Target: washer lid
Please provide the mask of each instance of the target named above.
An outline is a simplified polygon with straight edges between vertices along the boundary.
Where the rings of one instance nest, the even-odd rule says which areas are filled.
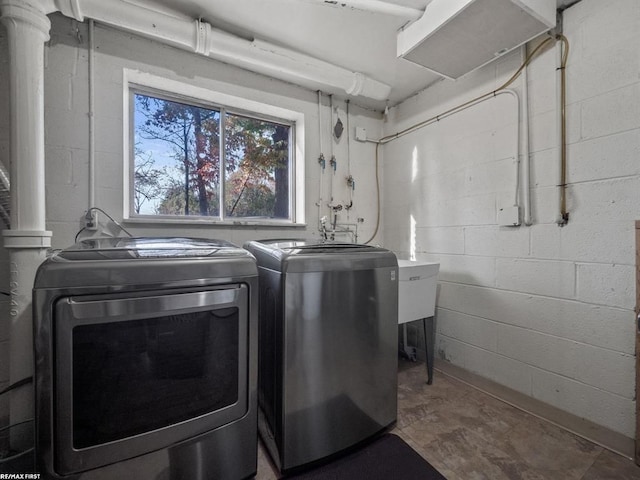
[[[288,255],[321,254],[319,253],[336,254],[349,253],[359,251],[376,251],[379,247],[361,244],[330,242],[319,243],[314,241],[291,239],[277,239],[275,240],[263,240],[258,242],[272,249],[281,251]]]
[[[53,260],[79,261],[92,260],[97,261],[127,259],[149,259],[199,257],[246,255],[244,250],[224,240],[209,239],[158,237],[108,237],[104,238],[95,238],[83,240],[68,248],[57,252],[52,256]]]
[[[395,255],[389,250],[379,247],[361,244],[322,242],[292,239],[276,239],[271,240],[252,241],[245,243],[244,247],[255,256],[259,265],[276,271],[293,273],[300,272],[368,269],[382,267],[397,267],[397,261]]]

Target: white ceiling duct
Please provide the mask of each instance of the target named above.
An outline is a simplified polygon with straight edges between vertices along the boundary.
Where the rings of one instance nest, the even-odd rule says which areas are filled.
[[[397,33],[397,55],[446,77],[455,79],[486,64],[554,27],[556,23],[556,0],[433,0],[428,4],[422,17]]]

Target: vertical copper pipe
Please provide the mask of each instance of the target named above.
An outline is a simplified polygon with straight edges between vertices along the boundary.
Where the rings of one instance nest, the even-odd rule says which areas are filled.
[[[562,54],[560,66],[559,65],[561,83],[560,86],[561,90],[560,94],[561,124],[561,167],[560,190],[560,217],[558,224],[562,226],[567,224],[569,220],[569,214],[566,203],[567,169],[567,146],[566,123],[566,66],[568,55],[569,45],[566,37],[560,34],[555,38],[562,42]]]

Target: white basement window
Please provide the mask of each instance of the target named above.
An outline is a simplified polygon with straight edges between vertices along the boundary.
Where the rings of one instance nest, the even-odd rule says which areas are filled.
[[[304,117],[298,113],[137,72],[125,73],[129,116],[125,134],[128,146],[128,166],[127,171],[128,197],[125,201],[125,217],[130,220],[186,223],[261,224],[298,224],[303,222],[302,179],[303,148],[299,136]]]

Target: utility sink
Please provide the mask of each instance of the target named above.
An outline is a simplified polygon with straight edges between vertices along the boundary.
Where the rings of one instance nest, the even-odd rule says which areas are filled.
[[[436,295],[437,277],[439,270],[439,263],[426,262],[420,261],[398,260],[399,272],[399,293],[398,302],[399,310],[398,323],[400,324],[416,320],[434,316]]]

